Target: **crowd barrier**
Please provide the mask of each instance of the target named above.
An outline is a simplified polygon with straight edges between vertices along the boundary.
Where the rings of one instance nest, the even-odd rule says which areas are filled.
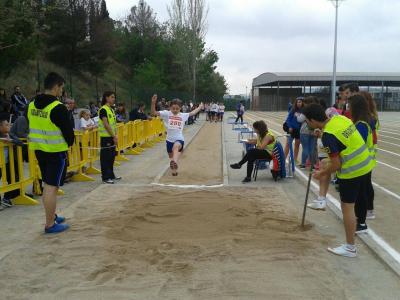
[[[38,205],[38,201],[26,195],[27,188],[31,187],[34,194],[41,195],[41,176],[39,167],[34,152],[28,150],[27,164],[24,164],[23,152],[23,146],[4,141],[0,141],[0,193],[3,197],[8,192],[14,191],[20,195],[12,199],[13,204],[18,205]],[[117,131],[118,143],[116,146],[116,165],[129,160],[128,155],[139,155],[148,148],[163,140],[165,136],[165,130],[163,122],[158,118],[154,118],[150,120],[141,121],[137,120],[123,124],[117,124]],[[75,142],[68,150],[68,163],[67,172],[73,174],[71,178],[71,182],[83,182],[96,180],[89,175],[99,174],[102,172],[95,167],[95,163],[100,159],[100,141],[99,134],[97,129],[83,131],[75,131]],[[28,144],[25,140],[24,147]],[[60,194],[64,193],[61,189]]]

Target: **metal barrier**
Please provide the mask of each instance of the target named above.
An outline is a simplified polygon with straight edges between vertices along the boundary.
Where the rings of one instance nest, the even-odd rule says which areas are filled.
[[[37,205],[39,202],[26,195],[25,191],[28,186],[32,185],[34,181],[35,169],[34,160],[32,156],[33,152],[28,152],[28,156],[30,162],[28,174],[25,173],[22,151],[22,147],[0,141],[0,160],[1,176],[0,193],[3,194],[14,191],[18,191],[20,195],[11,199],[13,204],[20,205]]]
[[[0,172],[1,176],[0,187],[0,195],[12,191],[17,191],[20,195],[12,199],[13,204],[20,205],[36,205],[40,202],[26,195],[25,191],[29,185],[33,186],[32,190],[37,195],[41,195],[41,175],[34,151],[28,149],[28,168],[24,168],[24,163],[22,151],[22,146],[18,146],[7,142],[0,141]],[[116,160],[123,161],[130,160],[124,155],[138,155],[144,151],[144,148],[148,148],[153,146],[164,138],[165,134],[165,129],[162,122],[158,117],[148,121],[136,121],[117,125],[118,144],[116,149],[117,154]],[[95,162],[99,160],[100,144],[99,134],[97,129],[92,130],[75,132],[75,142],[68,150],[68,163],[67,172],[73,172],[74,174],[71,178],[72,182],[83,181],[93,181],[96,180],[88,175],[102,173],[94,166]],[[59,194],[64,194],[63,190],[59,190]]]

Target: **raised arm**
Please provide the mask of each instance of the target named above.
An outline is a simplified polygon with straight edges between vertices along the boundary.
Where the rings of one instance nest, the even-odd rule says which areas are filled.
[[[160,113],[156,110],[157,96],[155,93],[152,97],[151,102],[151,115],[156,116],[160,116]]]
[[[200,103],[199,107],[194,110],[188,114],[190,115],[188,116],[193,116],[199,113],[204,107],[203,103]]]

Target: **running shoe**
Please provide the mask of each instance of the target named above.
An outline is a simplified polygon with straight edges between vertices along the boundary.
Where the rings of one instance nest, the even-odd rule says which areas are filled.
[[[106,179],[108,180],[103,180],[103,184],[114,184],[114,181],[110,179]]]
[[[118,176],[116,177],[112,180],[118,181],[122,179],[122,177]]]
[[[249,177],[245,177],[242,181],[242,183],[246,183],[251,182],[251,178]]]
[[[314,200],[314,201],[308,204],[307,207],[315,210],[325,210],[326,208],[326,201],[324,200]]]
[[[237,163],[233,164],[232,164],[229,166],[233,169],[241,169],[241,165]]]
[[[352,249],[350,248],[346,245],[341,245],[341,246],[334,248],[328,248],[327,250],[332,253],[340,256],[353,258],[357,256],[357,249],[354,245]]]
[[[376,218],[375,214],[373,210],[368,210],[367,213],[366,219],[371,220]]]
[[[65,217],[61,216],[58,216],[56,213],[55,215],[55,223],[60,224],[65,222]]]
[[[362,224],[358,223],[356,229],[356,233],[358,234],[362,233],[366,233],[368,230],[368,226],[366,224]]]
[[[54,223],[53,226],[49,227],[50,228],[45,228],[45,234],[55,234],[60,233],[69,229],[71,227],[67,224],[60,224]]]
[[[4,198],[2,201],[2,206],[5,206],[3,207],[9,208],[13,206],[12,201],[9,199]]]
[[[178,168],[178,166],[176,162],[172,160],[170,162],[170,168],[173,170],[177,170]]]

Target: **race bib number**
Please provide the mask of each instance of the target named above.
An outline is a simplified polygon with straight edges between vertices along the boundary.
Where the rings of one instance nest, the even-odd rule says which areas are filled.
[[[183,123],[182,118],[178,117],[169,117],[168,124],[168,129],[182,130],[183,128]]]

